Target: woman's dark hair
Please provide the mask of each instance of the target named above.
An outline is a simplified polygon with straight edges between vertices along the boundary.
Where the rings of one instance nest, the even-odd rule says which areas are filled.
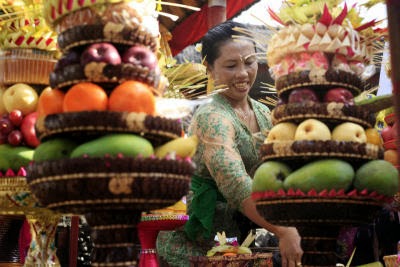
[[[202,39],[202,53],[201,51],[202,56],[209,65],[213,65],[214,61],[219,57],[220,53],[220,46],[228,40],[231,40],[233,35],[243,35],[243,34],[233,29],[236,27],[241,28],[246,28],[243,24],[229,20],[222,23],[209,30]]]

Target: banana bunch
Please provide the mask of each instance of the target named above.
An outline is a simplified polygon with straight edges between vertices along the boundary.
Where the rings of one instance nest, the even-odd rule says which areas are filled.
[[[168,155],[175,155],[183,158],[187,157],[191,157],[195,154],[197,147],[198,143],[198,139],[196,135],[192,135],[194,136],[187,137],[183,137],[177,138],[166,143],[160,146],[155,149],[155,155],[160,158],[162,158]]]

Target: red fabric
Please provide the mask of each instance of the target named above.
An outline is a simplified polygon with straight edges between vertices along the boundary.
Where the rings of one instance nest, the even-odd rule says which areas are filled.
[[[180,226],[184,225],[187,220],[187,219],[176,220],[170,219],[172,220],[155,220],[143,221],[139,223],[137,227],[140,244],[142,250],[150,249],[154,249],[154,253],[140,253],[139,267],[158,267],[159,265],[155,251],[156,247],[156,241],[159,231],[163,230],[164,231],[173,230]]]
[[[23,264],[25,263],[25,259],[27,255],[30,245],[32,238],[30,230],[30,226],[27,220],[25,219],[21,228],[19,236],[19,245],[20,259],[20,263]]]
[[[170,47],[171,51],[174,56],[184,49],[186,47],[200,40],[208,30],[208,24],[207,26],[208,16],[208,6],[206,3],[201,9],[201,10],[193,13],[189,16],[182,22],[173,29],[172,34],[172,38],[169,42]],[[256,0],[227,0],[226,14],[226,18],[230,19],[243,9],[252,4],[258,1]]]

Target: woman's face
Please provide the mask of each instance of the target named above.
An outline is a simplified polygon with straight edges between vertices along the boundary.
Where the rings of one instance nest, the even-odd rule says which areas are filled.
[[[256,78],[258,67],[257,59],[256,58],[254,45],[252,42],[244,40],[231,40],[224,43],[220,46],[220,56],[215,60],[213,65],[208,67],[217,86],[223,84],[229,88],[221,93],[232,100],[239,101],[245,99]]]

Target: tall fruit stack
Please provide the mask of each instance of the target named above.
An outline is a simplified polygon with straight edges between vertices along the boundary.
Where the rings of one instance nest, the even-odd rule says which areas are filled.
[[[167,118],[156,112],[156,97],[161,95],[164,87],[163,78],[157,63],[158,37],[158,25],[155,0],[114,1],[97,0],[46,0],[44,15],[47,21],[58,32],[58,42],[62,55],[50,76],[51,89],[39,98],[39,117],[35,127],[41,144],[35,151],[33,163],[28,170],[28,180],[31,190],[44,206],[65,213],[84,214],[89,225],[94,246],[91,266],[136,266],[138,254],[136,248],[139,243],[135,227],[140,219],[141,212],[161,208],[175,203],[186,193],[193,168],[190,158],[171,150],[162,157],[155,154],[155,149],[181,137],[182,129],[180,120]],[[184,141],[180,142],[180,148],[185,147]],[[189,145],[186,150],[195,149]]]
[[[346,4],[339,1],[288,1],[282,5],[280,12],[276,13],[269,9],[270,15],[285,27],[273,35],[268,44],[267,57],[277,92],[280,101],[272,112],[273,127],[268,134],[260,152],[263,161],[254,174],[253,197],[257,203],[257,208],[264,217],[277,224],[296,226],[300,232],[304,252],[303,265],[310,266],[336,266],[336,240],[340,227],[344,225],[355,225],[371,222],[376,211],[398,191],[398,172],[394,166],[383,159],[383,149],[379,134],[374,128],[375,122],[374,110],[358,104],[353,98],[365,90],[364,77],[382,40],[385,31],[375,29],[375,21],[361,25],[362,20],[356,7],[348,8]]]
[[[28,224],[22,224],[26,220],[25,213],[34,214],[40,210],[37,202],[30,192],[26,179],[26,167],[33,158],[34,150],[40,143],[36,137],[34,125],[37,117],[37,107],[38,97],[41,92],[49,83],[49,75],[57,60],[56,35],[47,25],[42,16],[41,1],[0,1],[0,109],[0,218],[1,222],[0,263],[17,266],[25,262],[26,251],[29,247],[30,237]],[[33,253],[29,253],[28,258],[34,257]],[[21,226],[28,228],[21,232]],[[23,240],[22,244],[18,244],[19,240]]]

